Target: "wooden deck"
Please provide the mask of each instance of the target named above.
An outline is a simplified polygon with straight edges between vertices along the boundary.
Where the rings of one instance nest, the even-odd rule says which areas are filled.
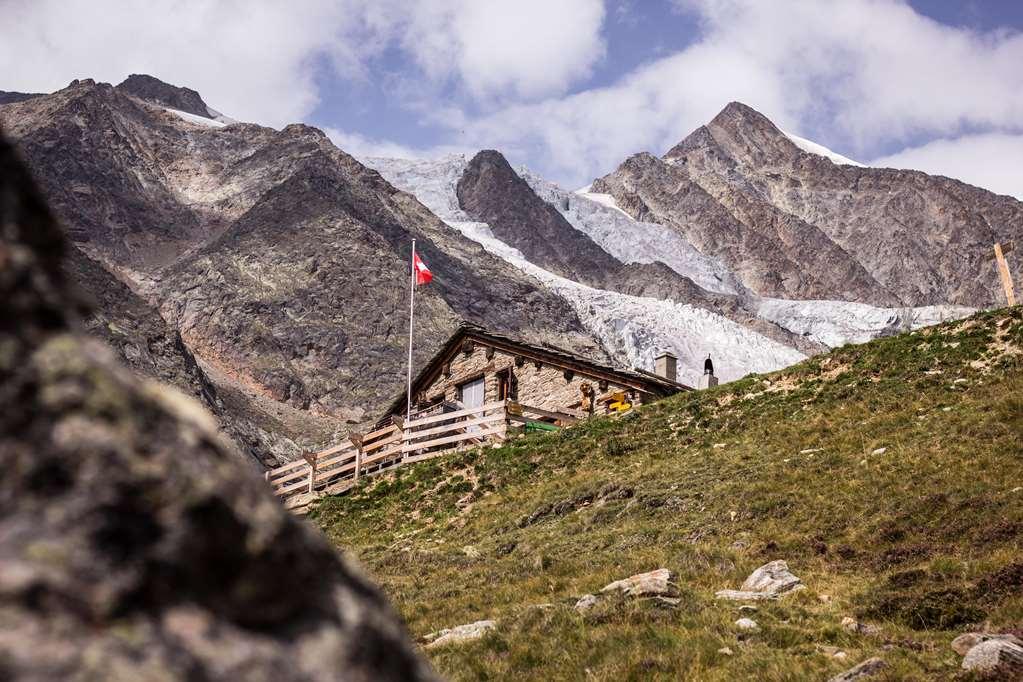
[[[549,411],[509,401],[499,401],[472,408],[420,417],[407,421],[394,417],[391,424],[366,434],[352,434],[349,441],[323,451],[305,455],[300,459],[268,471],[264,474],[275,494],[282,499],[286,507],[303,514],[310,503],[322,496],[342,493],[356,485],[360,479],[387,471],[399,466],[474,447],[502,443],[529,430],[556,430],[577,421],[583,415]]]

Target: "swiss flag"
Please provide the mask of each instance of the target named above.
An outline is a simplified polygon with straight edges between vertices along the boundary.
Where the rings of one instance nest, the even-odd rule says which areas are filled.
[[[433,277],[432,273],[427,266],[422,260],[416,252],[414,255],[413,264],[415,275],[417,285],[424,285],[430,283]]]

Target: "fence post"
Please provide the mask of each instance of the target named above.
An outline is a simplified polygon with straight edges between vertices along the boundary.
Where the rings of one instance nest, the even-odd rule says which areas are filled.
[[[308,493],[312,494],[314,492],[315,478],[317,468],[318,452],[310,455],[303,455],[303,457],[306,461],[309,468],[308,481]]]
[[[391,419],[394,426],[399,430],[398,437],[398,442],[402,445],[402,449],[400,458],[403,462],[407,454],[404,451],[404,445],[406,432],[405,427],[406,422],[400,415],[392,415]]]
[[[363,434],[356,432],[351,432],[349,435],[349,439],[356,448],[355,459],[354,477],[353,480],[357,485],[362,464],[363,444]]]

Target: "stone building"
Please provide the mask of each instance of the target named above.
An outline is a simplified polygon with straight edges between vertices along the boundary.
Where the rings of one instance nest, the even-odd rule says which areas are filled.
[[[417,375],[412,383],[413,414],[475,407],[506,399],[534,408],[580,417],[606,413],[633,404],[641,404],[682,391],[693,389],[676,381],[676,358],[667,352],[658,357],[656,367],[658,373],[610,367],[550,346],[531,344],[466,323],[461,325]],[[402,391],[384,416],[403,415],[406,410],[406,394]]]

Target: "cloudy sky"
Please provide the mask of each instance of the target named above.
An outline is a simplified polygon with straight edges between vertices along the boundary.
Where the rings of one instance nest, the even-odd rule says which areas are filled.
[[[784,128],[862,162],[920,169],[955,177],[1023,199],[1023,1],[999,0],[418,0],[0,0],[0,90],[51,91],[84,76],[115,83],[130,73],[146,73],[199,90],[211,106],[233,117],[277,127],[300,120],[324,128],[339,146],[357,155],[432,155],[494,147],[571,189],[611,170],[633,152],[663,152],[734,99],[753,106]]]

